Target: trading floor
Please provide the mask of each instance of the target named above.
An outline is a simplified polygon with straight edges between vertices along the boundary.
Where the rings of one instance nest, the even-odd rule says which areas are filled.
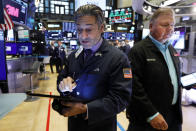
[[[62,116],[61,116],[51,108],[51,104],[52,100],[46,98],[42,98],[32,102],[23,102],[17,106],[15,108],[2,118],[0,120],[0,131],[67,131],[67,118]],[[183,117],[184,115],[183,131],[195,131],[196,129],[195,119],[196,117],[196,107],[192,106],[183,106]],[[53,73],[49,73],[45,74],[49,77],[49,80],[40,80],[39,83],[39,88],[36,89],[36,92],[44,92],[50,94],[50,92],[53,94],[58,94],[56,90],[56,83],[57,73],[51,74]],[[125,116],[125,112],[121,112],[118,116],[118,121],[117,125],[118,127],[118,131],[124,131],[126,130],[128,125],[128,121]],[[47,66],[46,70],[49,71],[49,66]]]

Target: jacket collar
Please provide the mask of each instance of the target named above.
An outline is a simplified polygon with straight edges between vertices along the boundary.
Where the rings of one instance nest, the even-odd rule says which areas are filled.
[[[98,52],[103,52],[108,51],[107,44],[107,42],[104,38],[100,47],[97,51]]]
[[[170,42],[165,42],[165,44],[162,43],[158,41],[153,37],[149,34],[149,37],[156,46],[156,48],[157,46],[159,50],[166,51],[167,47],[168,49],[169,43]]]
[[[95,53],[94,51],[94,54],[99,53],[97,54],[101,53],[105,53],[103,52],[108,51],[107,44],[106,45],[107,42],[104,38],[100,46],[96,51]],[[82,56],[83,57],[84,50],[83,47],[81,47],[74,53],[76,58],[78,58]]]

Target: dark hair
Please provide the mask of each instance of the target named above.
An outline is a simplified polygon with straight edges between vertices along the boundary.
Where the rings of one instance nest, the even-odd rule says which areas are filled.
[[[105,26],[105,20],[103,12],[101,8],[93,4],[85,4],[87,5],[80,6],[77,10],[74,16],[75,22],[77,22],[78,18],[84,16],[95,16],[96,20],[97,24],[98,22],[99,28],[103,23]]]

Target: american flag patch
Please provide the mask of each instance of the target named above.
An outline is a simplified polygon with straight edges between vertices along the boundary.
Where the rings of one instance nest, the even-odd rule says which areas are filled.
[[[132,78],[132,73],[131,68],[123,68],[124,79],[125,78]]]

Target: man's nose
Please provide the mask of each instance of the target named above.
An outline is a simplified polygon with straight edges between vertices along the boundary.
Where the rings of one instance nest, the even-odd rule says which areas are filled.
[[[83,38],[86,38],[88,35],[86,31],[84,29],[81,34],[82,39]]]
[[[174,26],[170,25],[168,27],[169,32],[170,31],[174,30]]]

